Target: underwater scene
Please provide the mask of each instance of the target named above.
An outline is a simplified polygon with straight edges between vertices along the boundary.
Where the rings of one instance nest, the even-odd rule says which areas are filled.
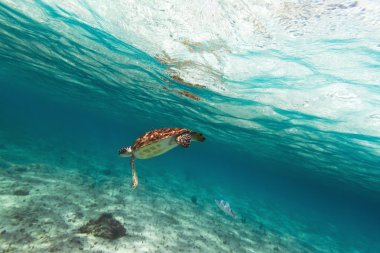
[[[380,253],[380,2],[367,0],[304,0],[276,1],[272,0],[148,1],[120,0],[0,0],[0,252],[150,252],[255,252]]]

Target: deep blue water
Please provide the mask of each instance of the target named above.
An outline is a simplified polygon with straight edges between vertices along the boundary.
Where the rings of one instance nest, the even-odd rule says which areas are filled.
[[[199,197],[205,205],[212,205],[215,198],[226,198],[234,205],[250,231],[253,221],[259,221],[278,236],[290,235],[309,252],[380,252],[380,170],[380,137],[378,116],[380,49],[365,45],[365,38],[337,40],[320,38],[316,44],[324,58],[327,54],[345,54],[345,50],[370,59],[358,69],[356,75],[374,76],[366,84],[343,72],[333,76],[334,69],[324,70],[308,62],[307,54],[295,46],[291,55],[282,48],[261,49],[233,56],[255,61],[259,58],[285,61],[289,64],[300,64],[314,73],[307,77],[285,72],[282,78],[265,71],[244,79],[231,80],[231,75],[223,77],[224,83],[232,92],[217,91],[211,87],[201,88],[188,86],[174,78],[166,71],[172,63],[159,62],[156,56],[144,51],[142,45],[129,44],[128,37],[116,28],[112,30],[96,23],[91,23],[58,5],[42,1],[24,3],[30,12],[22,8],[23,3],[13,4],[6,1],[0,3],[0,119],[1,160],[21,164],[40,163],[58,166],[62,169],[74,168],[84,174],[95,175],[106,167],[119,178],[125,178],[125,185],[130,185],[130,170],[128,160],[117,157],[117,150],[122,146],[132,144],[134,139],[145,132],[159,127],[186,127],[203,133],[208,139],[203,143],[195,143],[187,150],[178,148],[157,158],[135,162],[143,185],[147,186],[159,176],[180,175],[179,181],[194,181],[200,188],[209,190],[210,195]],[[301,97],[315,93],[315,97],[321,97],[317,88],[308,86],[309,82],[322,89],[337,80],[343,88],[360,87],[356,96],[363,96],[360,104],[353,100],[321,100],[322,111],[331,110],[329,114],[305,112],[301,107],[287,107],[261,100],[260,96],[270,96],[272,89],[282,89],[290,101],[297,95]],[[200,101],[181,95],[182,90],[200,97]],[[223,189],[224,196],[216,196],[214,189]],[[170,189],[171,184],[169,180],[162,187]],[[347,110],[339,110],[351,102]],[[368,115],[368,120],[362,120],[362,115]],[[178,197],[189,193],[177,192]],[[360,106],[366,103],[373,106]]]

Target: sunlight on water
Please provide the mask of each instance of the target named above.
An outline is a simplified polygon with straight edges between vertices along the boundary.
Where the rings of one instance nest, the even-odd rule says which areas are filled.
[[[117,0],[112,2],[75,0],[61,2],[55,0],[19,1],[1,0],[0,5],[0,138],[1,198],[5,205],[0,211],[4,229],[0,231],[0,251],[39,252],[47,250],[58,251],[60,238],[69,230],[70,246],[92,251],[97,239],[76,234],[80,225],[101,212],[111,212],[133,229],[127,239],[103,244],[118,247],[114,251],[163,252],[285,252],[376,252],[380,247],[375,238],[380,187],[380,75],[378,69],[380,65],[380,5],[372,1],[211,1],[173,2],[157,1],[144,2]],[[132,144],[134,139],[145,132],[158,127],[188,127],[207,135],[206,143],[194,143],[189,150],[176,150],[155,159],[137,162],[142,191],[133,192],[129,189],[130,173],[129,161],[116,156],[119,147]],[[28,204],[34,214],[42,213],[57,223],[57,231],[37,230],[19,232],[13,223],[23,219],[19,214],[28,209]],[[41,197],[54,191],[57,201],[49,205],[66,205],[65,194],[70,196],[71,207],[62,213],[58,208],[50,218]],[[239,215],[239,221],[227,220],[219,212],[213,201],[225,198]],[[12,194],[25,192],[29,188],[24,205]],[[17,240],[26,240],[28,249],[22,249]],[[23,225],[46,222],[25,219]],[[150,222],[141,222],[137,214],[141,213]],[[35,239],[41,234],[46,235],[45,242]],[[170,239],[163,239],[159,233],[166,233]],[[197,220],[197,228],[191,224],[192,218]],[[184,236],[190,237],[188,241],[178,240]],[[195,231],[204,231],[198,238]],[[72,189],[79,194],[69,195]],[[138,243],[146,240],[152,243]]]

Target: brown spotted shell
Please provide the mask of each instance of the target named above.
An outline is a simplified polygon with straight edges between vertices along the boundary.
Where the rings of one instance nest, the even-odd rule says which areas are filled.
[[[148,132],[137,138],[132,147],[132,150],[135,151],[143,147],[147,146],[151,144],[173,136],[178,135],[185,133],[189,133],[192,131],[191,130],[183,128],[159,128],[161,129],[156,129]]]

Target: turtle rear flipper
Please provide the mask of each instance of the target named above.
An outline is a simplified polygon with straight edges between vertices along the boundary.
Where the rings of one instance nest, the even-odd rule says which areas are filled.
[[[132,181],[131,186],[134,190],[137,187],[138,183],[138,178],[135,166],[135,157],[133,154],[130,160],[130,164],[132,172]]]
[[[190,133],[192,138],[192,139],[200,142],[206,141],[204,140],[206,139],[203,134],[196,132],[192,132]]]

